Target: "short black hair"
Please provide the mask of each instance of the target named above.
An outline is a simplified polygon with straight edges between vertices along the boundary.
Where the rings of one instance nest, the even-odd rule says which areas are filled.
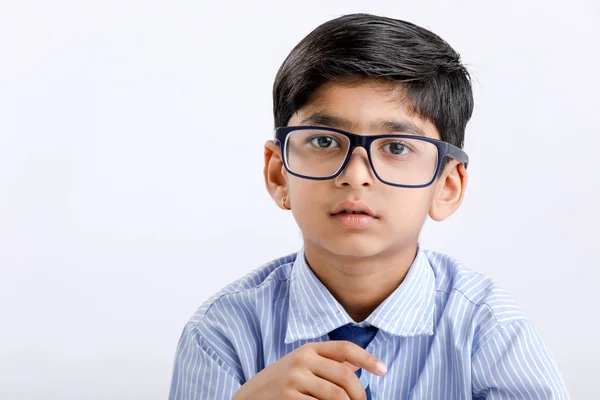
[[[459,55],[450,45],[437,35],[410,22],[368,14],[360,13],[342,16],[324,23],[316,28],[297,44],[282,64],[276,76],[273,88],[273,107],[275,127],[286,126],[292,115],[307,102],[312,94],[323,84],[329,81],[340,81],[349,77],[368,78],[381,78],[400,83],[412,112],[424,119],[432,122],[439,132],[442,140],[463,148],[466,124],[471,117],[474,105],[470,76]]]

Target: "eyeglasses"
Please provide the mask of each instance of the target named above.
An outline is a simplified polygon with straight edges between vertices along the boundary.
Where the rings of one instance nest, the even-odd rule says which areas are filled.
[[[414,188],[419,188],[431,185],[441,171],[444,159],[448,157],[468,165],[468,156],[463,150],[446,142],[422,136],[389,134],[383,135],[359,135],[333,128],[309,126],[276,127],[275,134],[275,143],[281,147],[282,160],[287,171],[291,174],[305,179],[320,180],[332,179],[340,175],[348,163],[355,148],[361,146],[367,151],[369,162],[374,173],[381,182],[392,186]]]

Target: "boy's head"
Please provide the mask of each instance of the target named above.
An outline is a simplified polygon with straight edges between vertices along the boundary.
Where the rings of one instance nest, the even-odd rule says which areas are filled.
[[[445,143],[426,140],[437,139],[458,147],[463,147],[465,127],[472,114],[473,100],[469,76],[457,53],[437,35],[408,22],[365,14],[354,14],[328,21],[315,29],[294,48],[278,71],[273,88],[275,127],[317,126],[329,129],[287,132],[282,141],[268,141],[265,148],[265,177],[268,190],[279,204],[291,208],[304,237],[305,248],[340,256],[359,257],[382,255],[413,247],[428,213],[435,220],[443,220],[460,206],[466,183],[465,164],[450,157],[442,159]],[[426,139],[383,137],[369,143],[370,157],[365,147],[351,147],[357,143],[368,143],[345,133],[369,136],[390,134],[420,136]],[[364,211],[371,215],[350,215],[339,208]],[[454,147],[453,154],[462,152]],[[280,151],[286,145],[284,157]]]

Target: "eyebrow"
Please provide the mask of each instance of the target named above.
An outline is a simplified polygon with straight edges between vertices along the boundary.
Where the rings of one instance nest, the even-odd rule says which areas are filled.
[[[397,120],[393,121],[379,120],[375,120],[368,125],[372,130],[387,134],[394,133],[406,133],[421,136],[426,136],[422,129],[409,120]],[[315,126],[324,126],[348,131],[352,131],[355,126],[350,120],[322,112],[316,112],[303,119],[300,125]]]

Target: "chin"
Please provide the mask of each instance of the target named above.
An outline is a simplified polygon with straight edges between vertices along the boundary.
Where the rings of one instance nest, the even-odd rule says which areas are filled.
[[[317,245],[326,251],[341,257],[358,258],[366,258],[375,256],[384,252],[388,247],[381,239],[373,238],[366,238],[360,235],[357,235],[353,237],[346,237],[342,239],[325,239]]]

